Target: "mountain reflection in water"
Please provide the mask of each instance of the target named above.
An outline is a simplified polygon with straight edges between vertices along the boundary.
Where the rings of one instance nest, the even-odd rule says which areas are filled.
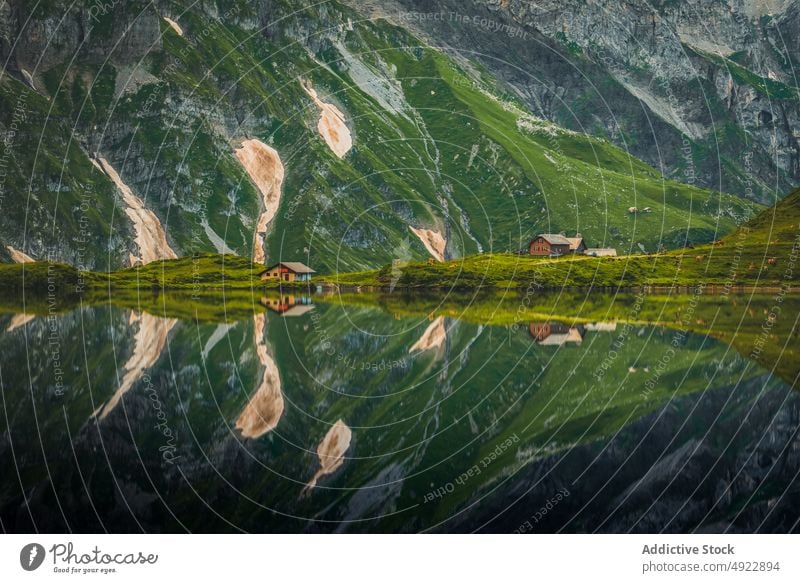
[[[244,301],[222,317],[196,318],[110,306],[84,307],[59,315],[0,313],[0,377],[4,409],[0,455],[6,471],[0,479],[0,520],[5,531],[227,532],[236,530],[278,532],[457,532],[794,531],[798,529],[799,405],[795,385],[797,339],[793,323],[773,325],[764,351],[762,319],[770,304],[714,299],[696,312],[687,329],[678,317],[627,297],[572,304],[571,310],[534,308],[525,313],[481,303],[394,297],[308,297],[288,294],[257,298],[248,316]],[[543,516],[538,510],[560,492],[559,503]],[[191,308],[196,315],[216,306]]]
[[[349,447],[352,437],[352,431],[340,418],[329,430],[317,448],[317,454],[319,459],[320,467],[303,490],[303,494],[308,494],[317,484],[319,479],[336,471],[344,462],[344,455]]]
[[[255,314],[254,321],[256,352],[260,364],[264,367],[264,371],[261,383],[248,403],[236,421],[236,426],[245,438],[258,438],[275,428],[279,421],[284,410],[284,401],[282,393],[279,370],[273,359],[269,355],[264,335],[267,318],[265,314]]]

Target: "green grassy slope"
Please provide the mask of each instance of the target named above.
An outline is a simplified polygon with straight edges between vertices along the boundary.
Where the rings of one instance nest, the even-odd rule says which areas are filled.
[[[314,284],[331,285],[389,287],[400,290],[411,288],[451,288],[455,289],[514,288],[524,292],[566,287],[595,288],[637,286],[707,286],[718,291],[729,291],[738,287],[793,288],[800,284],[800,276],[794,268],[797,258],[800,227],[800,193],[799,189],[743,225],[734,232],[713,244],[657,254],[599,258],[579,256],[550,259],[511,254],[481,254],[443,263],[413,262],[390,265],[372,271],[318,274]],[[67,265],[41,262],[17,265],[0,265],[0,288],[9,306],[16,306],[21,299],[20,290],[26,289],[28,298],[41,300],[51,280],[69,297],[78,295],[75,288],[80,284],[86,297],[113,299],[128,293],[137,295],[143,291],[159,292],[208,293],[224,289],[245,291],[255,296],[276,286],[262,283],[258,277],[263,267],[236,255],[198,254],[191,257],[155,262],[145,266],[109,273],[81,272]],[[298,287],[286,285],[287,291]]]
[[[335,275],[330,279],[341,284],[412,287],[464,288],[493,287],[528,288],[559,288],[563,286],[589,287],[660,286],[690,286],[707,285],[727,287],[744,286],[782,286],[795,287],[800,285],[800,273],[795,269],[800,231],[800,189],[789,195],[775,206],[764,211],[732,233],[714,243],[650,255],[641,254],[608,258],[577,256],[552,259],[510,254],[482,254],[440,264],[413,262],[392,268],[390,264],[379,270]]]
[[[387,263],[402,251],[419,260],[428,254],[407,226],[437,229],[446,234],[451,258],[483,251],[516,251],[534,231],[580,230],[594,245],[612,245],[627,251],[710,241],[754,213],[754,205],[735,197],[664,180],[658,172],[606,142],[536,120],[486,73],[474,73],[386,21],[361,21],[354,11],[332,2],[316,8],[276,0],[269,20],[245,3],[221,2],[219,19],[193,9],[188,2],[175,2],[168,12],[186,31],[181,37],[160,17],[168,14],[139,3],[117,7],[113,19],[94,23],[87,47],[71,62],[65,60],[35,72],[40,95],[6,75],[0,82],[8,104],[20,97],[32,100],[31,128],[16,144],[21,162],[9,184],[15,212],[0,224],[0,242],[17,246],[41,260],[49,253],[57,260],[76,264],[81,212],[79,192],[89,192],[92,198],[85,266],[102,269],[119,267],[132,247],[130,227],[108,180],[91,165],[88,155],[102,153],[166,226],[168,238],[180,255],[221,250],[215,236],[237,254],[250,256],[260,196],[232,153],[243,139],[257,137],[277,150],[286,168],[281,207],[270,229],[267,245],[269,258],[302,259],[321,272],[350,271]],[[310,79],[322,98],[344,111],[355,145],[343,160],[335,157],[316,132],[318,111],[299,84]],[[145,46],[117,43],[127,21],[137,20]],[[30,176],[63,175],[64,189],[55,197],[58,181],[32,182],[32,198],[26,195]],[[55,7],[39,7],[33,17],[52,21]],[[628,206],[652,206],[652,214],[630,216]],[[109,51],[110,59],[99,65],[90,51]],[[79,3],[66,18],[79,18],[86,5]],[[53,236],[35,236],[55,225]]]

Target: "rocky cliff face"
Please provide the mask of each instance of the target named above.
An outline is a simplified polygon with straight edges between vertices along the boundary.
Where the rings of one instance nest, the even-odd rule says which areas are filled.
[[[603,49],[615,65],[594,62],[594,27],[568,39],[556,19],[534,31],[527,21],[541,18],[525,3],[451,5],[484,16],[477,29],[462,19],[437,28],[407,11],[426,2],[358,4],[370,17],[337,3],[299,5],[288,0],[175,2],[45,2],[31,10],[23,0],[0,0],[0,56],[5,64],[0,84],[0,125],[6,136],[1,154],[0,261],[11,261],[8,245],[36,259],[53,258],[89,268],[116,268],[155,258],[205,251],[232,252],[268,262],[280,258],[304,261],[324,270],[376,267],[398,257],[424,258],[432,252],[414,233],[436,233],[436,259],[489,250],[518,251],[535,231],[579,230],[597,244],[637,250],[711,240],[748,217],[754,206],[696,187],[705,184],[758,198],[771,180],[784,184],[793,171],[788,130],[796,116],[792,98],[768,116],[761,108],[758,82],[748,88],[721,75],[722,67],[698,53],[693,58],[713,69],[713,84],[732,93],[726,120],[739,113],[757,127],[724,122],[718,145],[709,135],[702,107],[680,93],[680,112],[658,109],[658,87],[645,96],[639,71],[648,63],[672,62],[657,50],[617,73],[617,63],[636,56],[622,54],[624,38]],[[255,139],[277,155],[268,168],[245,167],[235,153]],[[446,54],[422,43],[408,31],[418,31],[434,43],[467,44],[471,50]],[[735,152],[745,137],[753,144],[750,158],[723,156],[721,165],[711,151]],[[630,220],[629,206],[652,206],[652,219]],[[771,133],[778,159],[772,167],[762,143]],[[612,140],[652,163],[656,171],[611,145]],[[787,19],[776,18],[774,28],[791,32]],[[688,186],[664,181],[660,169]],[[768,83],[784,88],[789,80],[781,77]],[[263,192],[265,183],[278,184],[278,192]],[[143,251],[141,241],[161,242]],[[609,23],[599,36],[614,32]],[[682,154],[688,139],[691,156]]]
[[[683,2],[631,0],[627,2],[572,0],[483,0],[461,1],[399,0],[380,3],[387,17],[411,27],[466,58],[479,58],[488,69],[502,76],[537,114],[567,127],[606,137],[678,180],[697,183],[767,202],[783,195],[800,182],[799,110],[796,70],[799,55],[796,40],[800,19],[798,2],[741,0],[692,0]]]

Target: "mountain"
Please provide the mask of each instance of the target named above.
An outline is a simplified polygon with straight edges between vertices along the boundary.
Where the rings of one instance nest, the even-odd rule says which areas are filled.
[[[800,185],[800,146],[797,129],[800,121],[800,98],[796,73],[800,50],[795,40],[800,32],[800,4],[795,0],[629,0],[622,6],[613,0],[381,0],[381,14],[409,27],[433,44],[468,59],[478,60],[507,83],[535,114],[562,126],[607,139],[675,179],[738,194],[769,204],[780,194]]]
[[[653,160],[653,149],[679,136],[608,79],[622,96],[613,103],[640,109],[660,141],[650,149],[637,117],[626,113],[624,130],[617,137],[539,106],[506,74],[509,64],[490,66],[492,44],[472,53],[442,46],[412,17],[399,18],[389,2],[374,6],[265,0],[255,3],[232,1],[111,3],[3,0],[0,4],[0,56],[5,64],[0,84],[0,125],[4,130],[0,208],[0,262],[51,258],[85,268],[108,269],[201,252],[231,252],[260,261],[301,260],[322,272],[345,271],[386,264],[393,259],[451,258],[479,252],[518,250],[536,232],[580,231],[593,245],[636,251],[711,241],[730,231],[756,211],[759,205],[718,188],[758,199],[765,190],[748,193],[729,181],[687,179],[674,165]],[[575,63],[554,57],[549,61],[527,60],[567,83],[563,67],[591,67],[585,50],[567,38]],[[578,87],[560,90],[563,103],[584,116],[604,111]],[[468,8],[520,20],[515,2],[491,7],[473,1]],[[755,153],[750,164],[770,182],[768,165]],[[719,158],[734,175],[749,163]],[[782,101],[787,124],[793,124],[792,96]],[[503,42],[519,58],[528,59],[513,41]],[[650,214],[628,213],[628,207],[651,208]],[[773,175],[791,176],[791,164]],[[742,145],[733,140],[724,147],[735,150]],[[738,125],[725,133],[747,132]]]

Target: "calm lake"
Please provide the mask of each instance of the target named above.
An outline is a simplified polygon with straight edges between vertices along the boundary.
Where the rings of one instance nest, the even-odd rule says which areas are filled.
[[[224,300],[204,303],[206,311],[178,310],[152,297],[146,310],[111,304],[35,314],[0,313],[0,384],[2,388],[0,518],[5,532],[238,532],[644,532],[797,531],[800,514],[800,402],[794,386],[798,370],[797,306],[772,296],[670,301],[629,296],[568,298],[568,311],[557,299],[392,297],[246,297],[229,311]]]

